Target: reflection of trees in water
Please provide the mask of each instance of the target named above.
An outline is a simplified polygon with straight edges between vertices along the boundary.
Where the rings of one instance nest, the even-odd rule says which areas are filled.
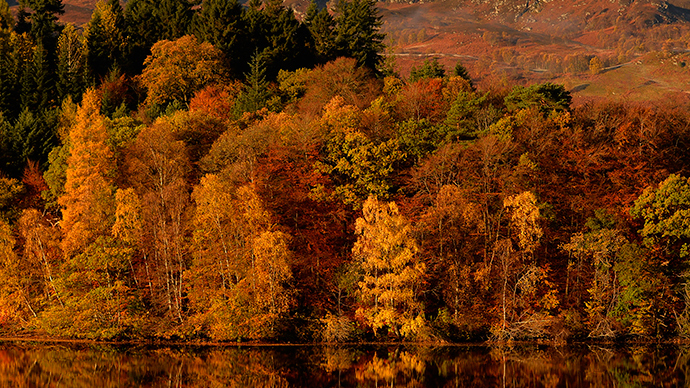
[[[426,367],[426,363],[421,357],[424,355],[419,355],[403,350],[396,349],[381,357],[375,352],[372,358],[365,363],[360,363],[355,370],[355,378],[363,386],[374,386],[419,387],[424,380],[424,374]]]
[[[592,345],[575,348],[557,348],[537,345],[494,348],[482,346],[456,346],[432,347],[404,345],[347,347],[298,346],[290,347],[120,347],[105,345],[78,345],[10,344],[0,342],[0,386],[77,387],[336,387],[543,387],[569,386],[574,387],[690,386],[690,346],[638,345],[620,348],[604,345]]]

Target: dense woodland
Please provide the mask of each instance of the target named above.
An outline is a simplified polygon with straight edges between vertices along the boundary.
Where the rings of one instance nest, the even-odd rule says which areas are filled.
[[[476,86],[461,64],[449,72],[432,59],[402,79],[392,62],[383,60],[379,18],[373,0],[342,1],[331,11],[313,5],[301,21],[277,0],[243,6],[234,1],[129,0],[123,10],[118,1],[100,2],[84,29],[57,23],[61,0],[25,0],[15,18],[0,0],[0,333],[102,339],[151,339],[237,341],[481,340],[544,339],[560,342],[586,338],[673,338],[690,336],[690,291],[687,261],[690,250],[690,116],[688,108],[601,101],[572,105],[570,92],[552,83],[512,87]]]

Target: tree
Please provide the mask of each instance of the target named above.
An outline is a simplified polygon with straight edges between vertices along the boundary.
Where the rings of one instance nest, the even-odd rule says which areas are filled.
[[[210,325],[210,334],[217,339],[238,339],[242,337],[256,338],[275,335],[275,324],[289,309],[293,297],[287,285],[292,276],[291,263],[292,254],[288,248],[289,236],[271,226],[271,217],[252,186],[234,187],[228,179],[220,175],[211,174],[205,176],[194,190],[193,199],[197,205],[194,226],[194,260],[189,270],[191,283],[190,306],[196,314],[190,320],[205,322]]]
[[[437,58],[433,56],[433,58],[425,60],[421,67],[417,68],[416,66],[413,66],[408,80],[409,83],[413,83],[421,79],[444,78],[446,72],[444,66],[439,63]]]
[[[21,7],[28,7],[33,11],[29,16],[31,22],[30,32],[36,43],[46,48],[47,52],[53,53],[57,39],[59,28],[57,23],[58,19],[58,15],[64,14],[64,6],[61,0],[20,0],[19,2]]]
[[[34,48],[31,62],[24,68],[24,72],[22,76],[21,103],[22,109],[29,109],[33,111],[44,111],[57,105],[56,96],[56,74],[48,57],[49,54],[43,45],[38,45]]]
[[[11,13],[9,5],[6,0],[0,0],[0,32],[9,32],[13,28],[15,23],[14,18]]]
[[[208,42],[201,43],[193,36],[185,36],[174,41],[163,40],[153,45],[151,54],[144,63],[145,68],[141,76],[142,83],[148,92],[146,102],[149,106],[155,104],[161,105],[176,101],[187,104],[196,92],[211,84],[220,83],[226,78],[222,65],[222,54]]]
[[[83,37],[72,24],[68,24],[63,30],[59,38],[57,47],[58,53],[57,76],[57,95],[60,102],[69,96],[72,100],[77,101],[80,99],[88,84],[87,79],[87,57],[85,52],[87,47]]]
[[[407,338],[412,338],[420,334],[425,323],[421,301],[418,298],[426,267],[419,259],[417,244],[412,235],[410,223],[399,213],[398,208],[394,202],[386,203],[379,202],[374,196],[370,196],[363,205],[363,217],[356,219],[355,230],[358,238],[352,250],[353,256],[363,275],[359,285],[359,297],[362,305],[357,310],[357,315],[362,317],[372,328],[375,334],[379,329],[388,328],[389,332]]]
[[[604,67],[602,62],[597,56],[593,56],[589,63],[589,69],[591,73],[591,74],[596,75],[600,73]]]
[[[200,41],[208,42],[221,51],[224,55],[225,60],[229,63],[228,68],[237,75],[238,70],[244,67],[247,64],[238,62],[246,57],[243,52],[243,44],[248,38],[244,35],[246,30],[243,24],[243,15],[244,11],[241,4],[236,0],[206,0],[201,4],[201,9],[194,14],[194,33]]]
[[[371,139],[360,129],[362,112],[352,106],[345,105],[342,98],[335,97],[326,107],[320,123],[327,139],[324,157],[315,167],[319,172],[330,175],[335,185],[332,196],[353,207],[358,209],[363,200],[370,195],[381,197],[387,197],[391,188],[389,177],[393,171],[394,165],[403,158],[397,139]],[[314,192],[322,192],[325,188],[317,185]]]
[[[190,33],[192,24],[193,12],[192,8],[200,3],[200,0],[162,0],[157,2],[154,10],[154,14],[159,24],[159,28],[160,34],[159,39],[172,40],[176,40]]]
[[[99,81],[115,68],[122,68],[124,63],[125,47],[126,43],[125,32],[125,20],[123,10],[120,4],[119,0],[99,0],[92,14],[91,20],[87,24],[84,31],[84,36],[86,44],[88,56],[88,65],[92,75],[95,79]]]
[[[551,113],[551,111],[569,111],[572,98],[569,92],[565,90],[564,86],[550,83],[544,83],[530,86],[526,88],[521,86],[516,86],[505,98],[505,104],[507,109],[512,112],[522,109],[536,108],[545,115]]]
[[[617,335],[611,320],[613,311],[619,303],[619,285],[618,277],[614,270],[620,268],[615,261],[618,252],[627,242],[617,229],[593,229],[586,233],[579,233],[572,236],[569,243],[562,245],[576,260],[568,264],[568,289],[578,290],[582,267],[586,259],[594,270],[591,286],[587,290],[590,295],[589,300],[585,302],[585,310],[588,319],[587,323],[590,330],[589,337],[609,337]],[[570,272],[575,272],[576,276],[571,289],[570,282]]]
[[[304,22],[311,36],[316,64],[322,64],[335,59],[336,55],[336,50],[335,41],[336,37],[335,28],[336,24],[334,19],[326,7],[319,10],[316,2],[312,0],[307,10]]]
[[[462,64],[461,62],[458,62],[455,67],[453,73],[454,76],[459,77],[467,81],[472,89],[474,86],[468,71]]]
[[[640,233],[649,246],[659,245],[673,256],[686,259],[690,254],[690,179],[676,174],[671,174],[655,188],[647,187],[636,201],[630,211],[632,217],[644,219],[644,226]]]
[[[269,85],[266,79],[266,72],[265,63],[261,54],[255,52],[250,63],[250,72],[245,75],[246,80],[245,89],[238,97],[235,109],[240,114],[246,112],[256,112],[268,106],[270,94],[269,89]]]
[[[23,319],[23,310],[22,306],[26,305],[30,311],[34,311],[31,304],[22,293],[20,282],[21,278],[18,266],[18,261],[14,249],[16,242],[10,225],[0,216],[0,322],[4,325],[10,323],[14,320]]]
[[[381,18],[378,14],[375,1],[371,0],[353,0],[349,2],[341,0],[337,4],[336,13],[335,44],[337,55],[355,58],[359,66],[364,66],[375,72],[382,59],[380,53],[384,48],[383,42],[384,35],[379,32],[382,24]]]
[[[156,311],[167,318],[166,324],[183,323],[185,281],[184,273],[188,265],[185,240],[187,231],[189,214],[188,210],[189,196],[188,184],[186,179],[190,169],[185,144],[175,138],[173,127],[167,119],[160,119],[151,126],[141,129],[133,143],[126,149],[127,157],[125,161],[128,182],[132,185],[141,201],[143,264],[150,293],[149,297]]]
[[[280,70],[293,70],[312,65],[310,54],[307,50],[309,33],[306,27],[298,22],[292,9],[285,7],[281,0],[265,0],[263,9],[266,39],[266,46],[257,46],[265,62],[267,77],[271,80],[275,79]]]
[[[125,70],[131,75],[141,73],[145,59],[151,52],[151,47],[157,42],[162,39],[162,29],[160,22],[156,16],[156,8],[158,3],[154,0],[130,0],[126,2],[124,13],[126,33],[128,40],[125,55],[129,59]]]
[[[31,90],[25,88],[24,82],[32,82],[30,69],[33,65],[33,61],[35,52],[35,47],[28,34],[18,34],[15,32],[10,32],[8,39],[0,39],[0,65],[0,108],[9,119],[15,119],[23,109],[22,103]]]
[[[64,232],[62,246],[65,256],[69,258],[85,249],[100,236],[104,235],[110,230],[114,209],[113,197],[114,191],[111,179],[114,163],[112,150],[108,146],[105,119],[100,113],[100,99],[94,90],[88,90],[77,112],[76,123],[69,129],[70,153],[67,159],[66,179],[64,193],[57,201],[63,209],[61,226]]]

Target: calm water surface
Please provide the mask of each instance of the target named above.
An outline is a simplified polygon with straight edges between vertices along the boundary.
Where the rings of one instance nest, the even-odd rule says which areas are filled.
[[[609,387],[689,387],[690,361],[690,346],[637,346],[619,347],[596,345],[569,347],[522,346],[502,349],[480,346],[448,346],[436,347],[401,345],[342,347],[314,346],[166,347],[0,342],[0,387],[314,387]]]

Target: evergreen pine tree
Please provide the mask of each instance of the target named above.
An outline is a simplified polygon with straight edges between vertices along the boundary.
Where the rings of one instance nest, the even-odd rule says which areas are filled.
[[[460,77],[467,81],[470,85],[470,86],[474,87],[470,76],[466,68],[459,62],[455,65],[454,72],[454,76]]]
[[[243,23],[248,38],[245,49],[242,54],[238,59],[241,64],[240,72],[245,73],[249,71],[248,65],[252,60],[252,53],[257,52],[262,52],[268,45],[267,35],[268,23],[266,15],[261,8],[262,4],[261,0],[248,0],[247,7],[243,15],[244,16]]]
[[[410,73],[409,82],[412,83],[418,80],[422,79],[445,78],[445,70],[444,66],[439,63],[436,57],[429,59],[425,60],[422,66],[420,67],[413,66]]]
[[[194,33],[199,40],[209,42],[222,51],[228,63],[228,67],[233,71],[244,66],[244,63],[238,62],[244,49],[243,45],[246,41],[245,30],[243,23],[243,8],[237,0],[205,0],[202,5],[200,11],[195,14],[194,19]]]
[[[269,79],[274,79],[281,69],[288,70],[292,70],[310,65],[312,63],[306,63],[308,59],[308,54],[304,51],[307,45],[309,33],[305,26],[301,25],[295,18],[293,11],[283,6],[281,0],[269,0],[265,5],[264,12],[266,16],[267,27],[266,31],[267,35],[267,45],[263,53],[267,75]]]
[[[128,60],[125,66],[126,72],[130,74],[140,74],[143,68],[144,59],[151,53],[150,49],[157,41],[161,39],[162,33],[160,24],[155,15],[157,3],[153,0],[129,0],[126,4],[124,12],[127,45],[124,51],[124,55]]]
[[[58,16],[64,14],[64,6],[61,0],[20,0],[20,7],[27,7],[33,11],[28,16],[30,20],[30,32],[36,43],[41,44],[49,53],[53,53],[56,45],[60,27],[57,22]]]
[[[112,68],[121,68],[124,57],[123,52],[125,38],[124,34],[125,26],[125,21],[122,8],[118,0],[110,0],[106,1],[102,0],[97,4],[90,20],[85,29],[86,42],[88,49],[88,64],[91,71],[96,80],[101,80]]]
[[[335,59],[336,58],[335,45],[335,21],[326,8],[319,10],[315,1],[312,1],[307,10],[304,23],[309,31],[311,38],[311,42],[313,46],[315,63],[322,64]]]
[[[337,55],[351,57],[357,60],[360,66],[364,66],[375,71],[382,58],[380,53],[384,48],[383,42],[384,35],[379,32],[382,24],[381,18],[378,14],[374,0],[353,0],[349,3],[344,0],[340,0],[337,6],[336,29],[336,36],[335,43]]]
[[[160,25],[160,30],[161,34],[160,39],[175,40],[187,34],[188,34],[192,21],[193,14],[192,7],[198,5],[197,1],[191,0],[162,0],[158,2],[154,11],[157,21]]]
[[[238,98],[236,106],[238,113],[251,112],[257,111],[267,106],[270,95],[268,87],[269,85],[266,79],[266,71],[263,59],[258,50],[252,57],[250,64],[250,69],[249,73],[245,74],[246,80],[246,84],[244,92]]]

